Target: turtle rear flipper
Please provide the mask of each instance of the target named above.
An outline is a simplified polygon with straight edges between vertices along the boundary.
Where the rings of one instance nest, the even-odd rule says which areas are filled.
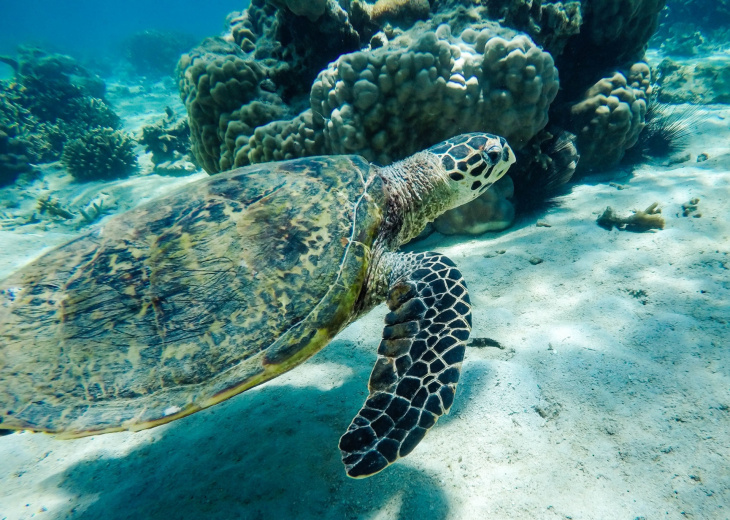
[[[430,253],[389,254],[387,261],[392,263],[387,303],[391,312],[387,314],[377,360],[370,377],[368,398],[339,443],[347,474],[355,478],[365,477],[380,471],[399,458],[410,453],[442,414],[448,412],[452,404],[467,341],[471,328],[471,307],[465,282],[453,262],[443,255]]]

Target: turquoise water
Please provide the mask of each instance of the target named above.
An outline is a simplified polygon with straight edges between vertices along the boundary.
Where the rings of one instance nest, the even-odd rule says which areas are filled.
[[[0,2],[0,520],[129,518],[358,519],[730,519],[730,282],[730,6],[726,0],[437,1],[273,0],[192,2]],[[429,250],[447,256],[434,267]]]
[[[197,38],[216,34],[223,30],[223,18],[228,12],[245,8],[247,1],[215,0],[204,3],[189,1],[162,1],[148,2],[136,0],[124,3],[83,0],[73,2],[41,1],[15,2],[10,0],[2,2],[0,24],[0,54],[8,54],[13,52],[18,43],[39,44],[58,52],[85,55],[108,51],[126,37],[135,32],[152,29],[159,30],[173,30],[191,34]]]

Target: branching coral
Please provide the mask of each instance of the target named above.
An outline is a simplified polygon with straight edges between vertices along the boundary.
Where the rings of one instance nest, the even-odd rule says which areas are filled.
[[[86,181],[119,178],[129,176],[136,167],[137,161],[134,149],[134,143],[133,139],[121,131],[108,128],[95,128],[77,139],[71,141],[66,144],[63,151],[62,162],[74,178],[79,181]]]

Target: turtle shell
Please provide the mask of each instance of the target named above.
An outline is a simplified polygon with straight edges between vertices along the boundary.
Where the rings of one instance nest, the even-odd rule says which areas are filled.
[[[128,429],[142,429],[173,420],[223,400],[290,369],[322,348],[347,324],[364,283],[371,247],[382,222],[382,187],[365,160],[355,155],[311,158],[247,167],[189,184],[180,191],[112,218],[103,226],[48,253],[0,284],[0,428],[43,430],[73,436]]]

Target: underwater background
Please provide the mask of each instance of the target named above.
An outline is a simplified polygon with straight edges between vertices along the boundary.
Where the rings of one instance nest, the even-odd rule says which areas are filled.
[[[382,305],[342,330],[324,350],[292,370],[216,406],[152,429],[63,440],[51,435],[0,429],[0,520],[38,518],[227,518],[478,519],[730,518],[730,105],[730,0],[371,0],[280,0],[119,3],[85,0],[72,2],[3,2],[0,6],[0,421],[6,410],[13,369],[4,364],[3,343],[16,332],[3,327],[3,312],[11,308],[17,293],[4,282],[62,244],[102,229],[115,216],[235,168],[322,155],[359,155],[375,165],[388,165],[463,132],[489,132],[505,137],[518,158],[507,174],[476,200],[439,216],[404,250],[443,252],[456,263],[468,283],[473,309],[473,327],[454,404],[412,453],[373,477],[357,481],[345,475],[337,442],[365,399],[387,309]]]
[[[35,0],[24,2],[4,1],[2,7],[3,16],[0,20],[0,54],[13,53],[19,43],[43,45],[50,50],[71,54],[75,56],[98,56],[111,51],[125,39],[135,32],[147,30],[169,30],[187,33],[199,39],[222,31],[223,17],[232,10],[245,8],[245,3],[228,0],[213,0],[205,3],[205,9],[200,9],[200,2],[163,0],[152,2],[133,0],[123,3],[82,0],[68,3]]]

